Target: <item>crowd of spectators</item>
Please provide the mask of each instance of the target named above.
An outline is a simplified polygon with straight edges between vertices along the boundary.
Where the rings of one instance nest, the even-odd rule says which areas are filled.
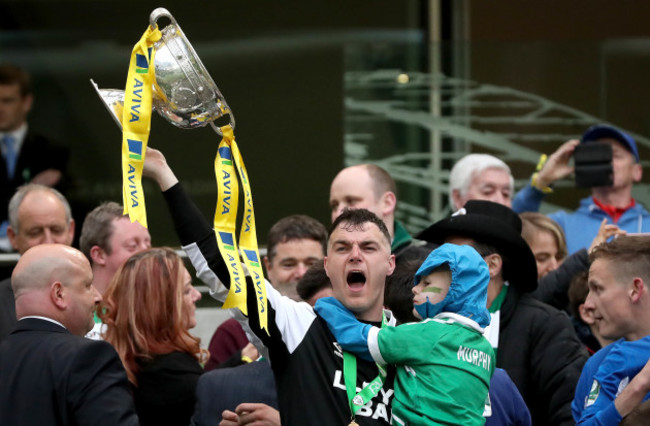
[[[152,246],[148,229],[128,218],[117,202],[103,202],[85,216],[79,239],[80,250],[74,249],[75,223],[65,192],[67,151],[32,133],[26,121],[33,100],[28,75],[17,67],[1,65],[0,70],[0,183],[4,207],[0,238],[21,256],[11,275],[0,281],[0,424],[23,425],[42,424],[241,425],[348,424],[367,425],[447,423],[505,425],[636,424],[650,409],[644,402],[650,390],[650,214],[631,194],[643,171],[636,142],[626,132],[607,124],[590,127],[580,138],[563,143],[517,194],[509,165],[492,155],[473,153],[459,159],[449,172],[449,207],[452,214],[412,236],[396,218],[397,190],[391,174],[373,163],[344,167],[332,180],[329,196],[332,224],[328,227],[300,213],[280,219],[269,231],[265,266],[269,327],[263,330],[257,316],[257,293],[250,277],[246,277],[248,317],[235,308],[208,343],[191,334],[196,322],[196,302],[201,298],[183,261],[173,249]],[[179,242],[212,297],[223,303],[230,289],[230,276],[211,225],[199,211],[160,151],[147,148],[142,175],[159,185]],[[553,183],[574,173],[570,160],[577,146],[602,144],[612,148],[611,184],[594,187],[575,212],[538,213],[543,198],[552,197]]]

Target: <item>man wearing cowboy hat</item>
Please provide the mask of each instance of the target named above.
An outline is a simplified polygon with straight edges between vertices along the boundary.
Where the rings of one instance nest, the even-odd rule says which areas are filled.
[[[521,236],[521,220],[510,208],[489,201],[471,200],[453,216],[439,221],[423,231],[417,238],[437,244],[447,243],[471,245],[480,253],[488,265],[490,276],[488,287],[487,305],[493,319],[486,334],[497,354],[497,366],[506,370],[517,386],[530,410],[533,424],[573,424],[571,406],[574,390],[587,356],[567,316],[554,308],[532,298],[529,293],[537,288],[537,275],[535,259],[530,249]]]

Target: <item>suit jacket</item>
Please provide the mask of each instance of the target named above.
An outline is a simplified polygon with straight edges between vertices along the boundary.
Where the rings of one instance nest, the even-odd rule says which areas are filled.
[[[8,218],[8,203],[18,187],[31,181],[34,176],[43,171],[49,169],[55,169],[65,173],[69,154],[68,149],[54,145],[46,138],[28,131],[21,147],[17,160],[14,175],[12,179],[8,178],[5,158],[0,155],[0,223]],[[65,178],[55,187],[62,192],[65,192]]]
[[[14,295],[11,285],[11,281],[10,277],[0,281],[0,343],[13,331],[17,324]]]
[[[192,421],[192,425],[199,426],[217,426],[221,420],[223,411],[227,409],[233,411],[241,403],[263,403],[278,409],[277,395],[274,377],[268,361],[263,360],[229,368],[216,369],[203,374],[199,380],[196,391],[197,405]]]
[[[138,420],[129,390],[127,377],[117,353],[109,343],[102,341],[94,341],[70,334],[65,328],[43,319],[29,318],[20,321],[16,329],[0,345],[0,424],[16,426],[81,425],[138,425]]]

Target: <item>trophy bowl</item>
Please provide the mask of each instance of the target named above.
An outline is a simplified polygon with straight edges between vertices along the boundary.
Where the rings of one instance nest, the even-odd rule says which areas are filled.
[[[150,14],[150,26],[156,28],[160,18],[168,18],[171,23],[160,30],[162,37],[154,46],[155,52],[154,67],[155,79],[152,102],[154,108],[159,114],[176,127],[188,129],[205,126],[225,115],[229,116],[230,124],[234,130],[235,124],[234,117],[225,99],[172,15],[164,8],[157,8]],[[121,121],[124,102],[124,92],[116,89],[101,89],[91,80],[101,99],[121,127]],[[211,126],[220,134],[219,127]]]

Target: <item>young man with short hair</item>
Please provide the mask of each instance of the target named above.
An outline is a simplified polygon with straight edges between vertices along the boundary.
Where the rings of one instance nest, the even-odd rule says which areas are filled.
[[[323,259],[326,250],[327,236],[327,229],[317,220],[305,215],[291,215],[281,219],[272,226],[269,232],[267,242],[267,255],[263,258],[269,281],[280,293],[297,301],[301,300],[296,291],[296,285],[300,279],[312,265]]]
[[[89,260],[93,269],[93,285],[104,295],[117,269],[132,255],[151,247],[151,238],[147,229],[138,222],[131,222],[128,216],[123,214],[123,208],[120,204],[113,202],[104,202],[87,214],[82,227],[80,238],[80,249]]]
[[[631,412],[640,401],[648,399],[650,386],[645,374],[634,380],[635,376],[644,368],[650,355],[650,236],[620,236],[611,242],[599,245],[590,255],[591,263],[588,282],[589,292],[585,301],[585,308],[593,310],[600,334],[605,338],[615,341],[594,354],[586,363],[577,386],[572,407],[574,418],[578,424],[618,424],[625,415]]]
[[[489,342],[483,335],[484,329],[490,322],[490,315],[486,307],[489,272],[486,263],[473,247],[444,244],[433,251],[416,272],[412,283],[414,315],[423,321],[380,329],[360,322],[337,299],[330,297],[318,300],[315,306],[316,313],[327,321],[329,328],[343,349],[365,358],[374,360],[383,365],[388,363],[397,365],[395,392],[392,408],[392,424],[397,425],[459,424],[466,425],[485,425],[485,404],[494,368],[494,352]]]

